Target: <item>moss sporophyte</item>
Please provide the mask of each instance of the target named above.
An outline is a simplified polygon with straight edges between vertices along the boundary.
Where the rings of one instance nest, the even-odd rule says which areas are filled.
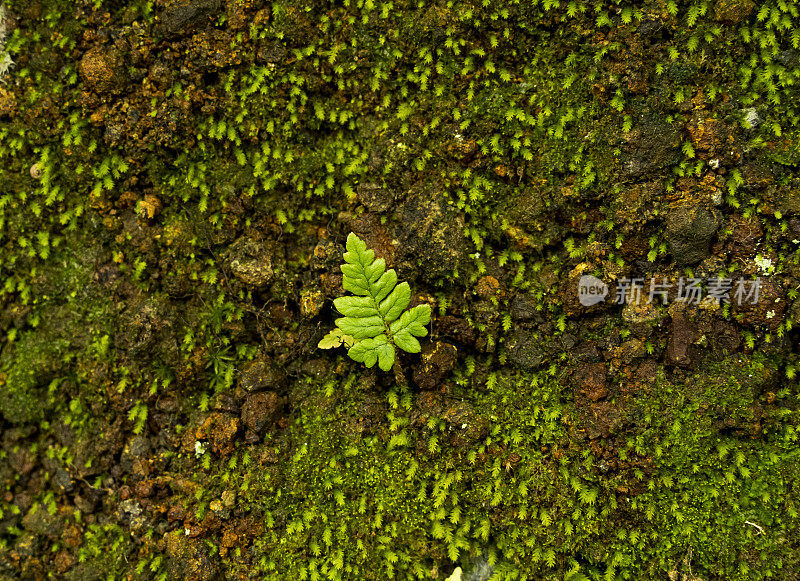
[[[420,353],[421,347],[417,337],[427,336],[426,325],[430,323],[431,309],[429,305],[419,305],[407,310],[411,297],[410,286],[405,282],[399,283],[395,269],[386,270],[384,259],[375,259],[375,253],[352,231],[348,236],[346,244],[345,264],[340,265],[343,275],[343,288],[354,295],[334,299],[335,308],[344,316],[335,321],[337,328],[331,331],[319,342],[318,347],[326,349],[344,344],[348,349],[348,354],[353,360],[363,363],[369,368],[376,363],[384,371],[392,370],[395,360],[395,346],[409,353]]]

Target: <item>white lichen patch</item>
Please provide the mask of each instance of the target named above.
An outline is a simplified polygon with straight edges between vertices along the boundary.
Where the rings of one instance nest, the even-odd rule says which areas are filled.
[[[3,53],[0,57],[0,83],[5,83],[5,76],[10,68],[14,64],[9,54]]]
[[[0,3],[0,83],[4,83],[8,71],[14,63],[9,54],[5,50],[6,35],[7,31],[6,22],[6,12],[4,4]]]
[[[773,263],[771,259],[760,255],[757,255],[754,261],[756,265],[762,273],[767,274],[771,274],[774,270]]]

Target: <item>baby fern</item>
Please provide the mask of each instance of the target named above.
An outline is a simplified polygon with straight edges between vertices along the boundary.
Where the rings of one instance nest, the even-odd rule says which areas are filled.
[[[341,267],[343,275],[343,288],[355,295],[336,298],[333,303],[343,317],[336,320],[336,328],[320,341],[319,347],[328,348],[342,344],[348,345],[348,355],[354,360],[371,368],[376,362],[383,371],[391,370],[395,361],[395,346],[409,353],[417,353],[422,350],[417,338],[427,335],[426,325],[430,322],[431,310],[429,305],[418,305],[406,311],[412,297],[408,283],[398,283],[397,275],[393,268],[387,271],[384,259],[375,259],[375,255],[357,235],[350,233],[346,243],[345,263]]]

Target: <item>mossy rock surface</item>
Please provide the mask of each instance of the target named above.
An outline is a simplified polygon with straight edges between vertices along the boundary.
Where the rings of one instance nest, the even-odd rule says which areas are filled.
[[[800,569],[798,318],[800,314],[800,8],[782,0],[446,2],[266,2],[262,0],[6,0],[0,11],[0,579],[448,579],[460,566],[463,579],[796,580]],[[348,233],[354,232],[412,288],[410,307],[429,304],[432,314],[419,354],[398,351],[393,370],[365,369],[340,348],[316,348],[339,316],[332,301],[345,295],[340,267]],[[578,288],[586,276],[609,287],[601,303],[583,305]],[[690,280],[703,296],[723,293],[727,302],[684,300]]]

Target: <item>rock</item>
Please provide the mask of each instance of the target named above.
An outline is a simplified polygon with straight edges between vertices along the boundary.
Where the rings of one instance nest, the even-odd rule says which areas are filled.
[[[623,415],[619,407],[610,401],[600,401],[591,404],[585,414],[584,421],[584,425],[585,433],[589,439],[605,438],[621,426]]]
[[[606,397],[608,394],[606,383],[607,373],[605,364],[601,363],[589,363],[579,367],[574,374],[575,387],[576,393],[582,395],[591,401],[595,402]]]
[[[259,392],[249,395],[243,404],[241,414],[242,420],[246,427],[256,433],[260,433],[270,424],[276,419],[280,412],[283,402],[281,398],[274,392]]]
[[[418,191],[413,193],[405,203],[402,210],[403,240],[400,247],[405,259],[418,267],[417,271],[422,279],[432,283],[444,278],[451,279],[455,272],[463,272],[467,262],[468,252],[466,240],[463,233],[464,221],[462,216],[453,206],[449,205],[443,195]]]
[[[340,264],[342,263],[342,254],[346,251],[344,247],[331,240],[323,239],[314,247],[311,265],[314,269],[328,271],[334,270],[339,271]],[[325,238],[328,235],[326,231]]]
[[[175,0],[168,6],[160,16],[157,26],[157,34],[167,37],[172,37],[185,35],[209,20],[213,16],[221,10],[221,4],[219,0]]]
[[[138,459],[140,461],[146,459],[150,451],[150,443],[148,439],[142,436],[134,436],[123,449],[118,462],[125,473],[130,473],[134,471],[134,465]]]
[[[36,464],[36,456],[30,452],[27,448],[12,448],[7,452],[9,465],[17,475],[24,476],[32,471]]]
[[[226,393],[218,393],[213,396],[210,401],[210,408],[215,411],[227,412],[228,414],[238,415],[240,411],[240,405],[235,396],[231,393]]]
[[[118,513],[121,518],[124,518],[127,514],[131,519],[131,523],[142,515],[143,510],[140,504],[136,500],[131,499],[121,501],[118,507]]]
[[[206,420],[196,431],[195,435],[197,440],[206,440],[210,442],[215,453],[223,457],[230,455],[233,451],[235,438],[239,430],[240,418],[217,412],[213,412]]]
[[[644,343],[639,338],[632,338],[622,343],[615,351],[614,355],[620,359],[623,364],[630,364],[635,359],[644,357],[648,354]]]
[[[247,27],[251,23],[255,24],[252,17],[248,12],[253,5],[245,2],[233,2],[227,1],[225,6],[226,12],[226,23],[229,28],[233,30],[240,30]]]
[[[22,520],[22,524],[26,530],[35,534],[46,536],[49,538],[59,538],[63,524],[55,515],[51,515],[49,511],[42,505],[36,505],[28,512]]]
[[[600,358],[600,352],[597,347],[597,344],[593,341],[586,341],[579,344],[572,350],[571,355],[575,362],[597,362]]]
[[[206,73],[215,73],[241,64],[243,52],[235,50],[219,50],[223,46],[230,46],[236,42],[230,30],[219,30],[213,28],[202,33],[203,41],[192,45],[188,56],[192,63],[196,63],[197,70]]]
[[[222,493],[221,498],[222,503],[225,507],[230,509],[235,505],[236,499],[236,493],[230,490],[227,490]]]
[[[714,211],[698,206],[681,206],[670,211],[667,217],[666,236],[676,265],[680,267],[696,264],[709,256],[709,245],[719,226],[721,221]]]
[[[724,156],[734,139],[731,131],[721,119],[709,118],[698,113],[691,122],[686,126],[696,151],[703,152],[710,156]],[[717,157],[712,165],[719,167],[720,159]]]
[[[171,558],[181,559],[188,551],[188,547],[190,540],[184,535],[183,531],[176,530],[165,535],[165,542],[167,555]]]
[[[579,428],[575,431],[575,437],[593,440],[600,438],[608,438],[613,432],[621,427],[623,422],[623,413],[618,404],[608,400],[604,400],[591,403],[579,412],[580,423],[575,426]]]
[[[636,32],[638,36],[651,42],[656,41],[657,43],[657,35],[663,31],[665,27],[665,25],[663,21],[657,18],[645,18],[638,27]]]
[[[522,321],[529,321],[535,319],[537,312],[535,299],[531,296],[526,294],[524,295],[518,295],[514,297],[511,303],[510,312],[512,319]]]
[[[689,347],[696,340],[698,331],[692,323],[683,309],[673,309],[669,340],[667,350],[667,358],[669,362],[675,365],[686,366],[692,362],[689,353]]]
[[[130,441],[123,453],[128,453],[136,457],[143,457],[149,454],[151,446],[150,447],[150,442],[145,436],[135,436]]]
[[[155,218],[161,211],[163,205],[159,198],[152,194],[146,194],[143,199],[138,202],[137,209],[139,215],[148,220]]]
[[[413,413],[415,419],[420,425],[424,425],[427,419],[432,416],[440,416],[443,412],[445,408],[442,396],[440,392],[419,392],[416,398]]]
[[[80,72],[90,87],[98,93],[120,93],[127,81],[123,55],[115,47],[94,47],[84,54],[79,66]]]
[[[74,498],[74,503],[77,508],[85,515],[92,514],[99,506],[99,502],[94,498],[88,495],[84,496],[80,495],[76,495]]]
[[[573,335],[568,333],[566,333],[560,337],[556,340],[556,344],[560,347],[559,351],[571,351],[577,342],[577,338]]]
[[[420,363],[415,367],[413,377],[415,383],[422,389],[434,389],[440,381],[453,367],[455,363],[457,355],[457,350],[455,346],[449,343],[438,341],[431,344],[427,344],[423,350]]]
[[[746,219],[740,215],[734,215],[730,217],[728,228],[732,232],[729,241],[730,249],[740,261],[744,257],[749,257],[753,256],[763,240],[764,232],[760,220],[755,217],[750,217]]]
[[[230,549],[235,547],[240,544],[239,535],[231,529],[226,529],[224,532],[220,541],[220,555],[225,556]]]
[[[518,187],[508,200],[508,216],[514,225],[507,233],[518,246],[536,246],[537,242],[555,233],[554,225],[549,223],[546,219],[547,206],[545,202],[546,198],[538,188],[524,187]],[[544,231],[533,234],[540,230]]]
[[[357,190],[357,196],[360,202],[371,211],[376,212],[384,212],[390,208],[394,197],[390,191],[378,184],[372,183],[363,183],[358,185]]]
[[[265,244],[243,236],[235,242],[225,251],[224,255],[234,276],[246,284],[256,287],[263,287],[273,278],[273,272],[270,254]]]
[[[649,386],[657,381],[659,365],[654,359],[645,359],[637,368],[634,377],[636,383]]]
[[[62,538],[66,547],[73,548],[79,548],[84,542],[82,529],[73,524],[66,527],[63,533]]]
[[[445,406],[441,416],[449,425],[453,433],[450,439],[451,445],[457,447],[461,447],[484,437],[488,434],[490,421],[483,417],[468,403],[463,401],[459,402],[454,402],[446,400],[443,402]]]
[[[25,559],[31,557],[36,549],[36,539],[35,535],[29,532],[25,532],[19,536],[14,545],[14,550],[21,558]]]
[[[75,559],[70,552],[65,549],[61,549],[56,555],[53,562],[57,574],[62,575],[75,564]]]
[[[157,86],[167,88],[171,86],[174,81],[174,73],[167,63],[162,61],[157,61],[150,65],[148,72],[148,80]]]
[[[57,491],[62,492],[71,492],[74,486],[69,472],[63,466],[58,466],[52,474],[51,481]]]
[[[98,266],[96,271],[92,275],[92,280],[107,289],[111,289],[119,278],[121,272],[118,265],[112,263]]]
[[[506,343],[509,351],[509,359],[512,364],[524,370],[532,370],[539,366],[542,362],[543,354],[536,344],[531,336],[521,330],[516,330]]]
[[[279,43],[271,43],[259,47],[256,56],[256,62],[261,63],[276,64],[282,62],[286,57],[286,49]]]
[[[493,298],[501,299],[505,298],[506,293],[496,278],[492,276],[482,276],[477,282],[475,286],[475,292],[482,298],[486,300],[490,300]]]
[[[623,146],[620,160],[622,177],[629,180],[637,179],[658,171],[673,163],[680,161],[680,151],[681,135],[677,128],[666,122],[662,113],[655,111],[649,111],[639,116],[639,124],[626,135],[626,142]]]
[[[13,92],[0,87],[0,117],[7,117],[12,118],[17,111],[17,107],[16,98]]]
[[[654,327],[658,326],[661,322],[664,316],[657,306],[660,299],[658,295],[654,296],[653,302],[648,302],[649,294],[649,286],[642,289],[639,302],[631,302],[627,300],[625,305],[622,310],[622,318],[628,325],[632,333],[639,337],[647,337],[651,335]]]
[[[800,61],[800,53],[797,49],[789,48],[791,49],[780,50],[777,56],[777,60],[784,66],[793,68],[797,66]]]
[[[241,388],[248,392],[260,391],[274,389],[282,386],[286,379],[284,372],[276,367],[272,362],[266,359],[258,359],[246,365],[240,375],[239,384]]]
[[[152,297],[143,302],[130,301],[126,310],[121,316],[123,322],[113,338],[115,346],[128,352],[129,357],[140,357],[156,352],[166,355],[171,353],[178,357],[178,345],[173,330],[173,321],[176,315],[173,305],[168,300],[157,297]]]
[[[212,500],[209,506],[210,510],[218,517],[226,521],[230,516],[230,511],[226,509],[221,500]]]
[[[787,191],[780,201],[783,214],[793,214],[795,215],[800,214],[800,188]]]
[[[33,503],[33,496],[30,490],[25,490],[14,495],[13,502],[20,510],[23,513],[27,512],[31,507]]]
[[[657,217],[663,196],[664,187],[661,178],[630,185],[622,189],[617,196],[617,202],[614,207],[614,220],[619,223],[625,231],[629,231],[639,239],[643,238],[641,231],[641,224]],[[594,263],[607,258],[611,249],[607,249],[604,253],[590,260]],[[628,251],[630,237],[626,233],[622,247]],[[647,253],[645,249],[643,257]]]
[[[318,315],[325,303],[325,294],[317,285],[304,289],[300,298],[300,305],[301,315],[305,318],[312,318]]]
[[[718,20],[722,22],[727,22],[733,24],[739,24],[751,14],[755,7],[755,2],[752,0],[718,0],[714,9]]]
[[[737,278],[733,283],[731,295],[732,310],[741,324],[750,326],[763,325],[769,328],[770,332],[776,332],[779,327],[785,319],[785,312],[789,303],[784,289],[780,281],[774,278],[761,276],[757,282],[745,279],[741,284]]]
[[[451,338],[466,346],[473,346],[476,341],[478,333],[477,329],[471,326],[469,322],[462,318],[448,315],[435,318],[434,324],[437,335]]]
[[[713,333],[711,333],[711,345],[715,352],[717,358],[723,358],[737,352],[742,342],[742,337],[737,326],[725,321],[715,321],[713,324]]]
[[[303,362],[301,369],[302,373],[306,375],[317,379],[321,379],[327,376],[331,369],[329,363],[325,360],[321,358],[315,358]]]
[[[168,577],[172,579],[184,579],[188,581],[209,581],[222,578],[217,562],[209,557],[203,549],[201,544],[198,540],[187,537],[182,529],[178,529],[165,535],[166,541],[166,551],[169,558],[167,562]]]

